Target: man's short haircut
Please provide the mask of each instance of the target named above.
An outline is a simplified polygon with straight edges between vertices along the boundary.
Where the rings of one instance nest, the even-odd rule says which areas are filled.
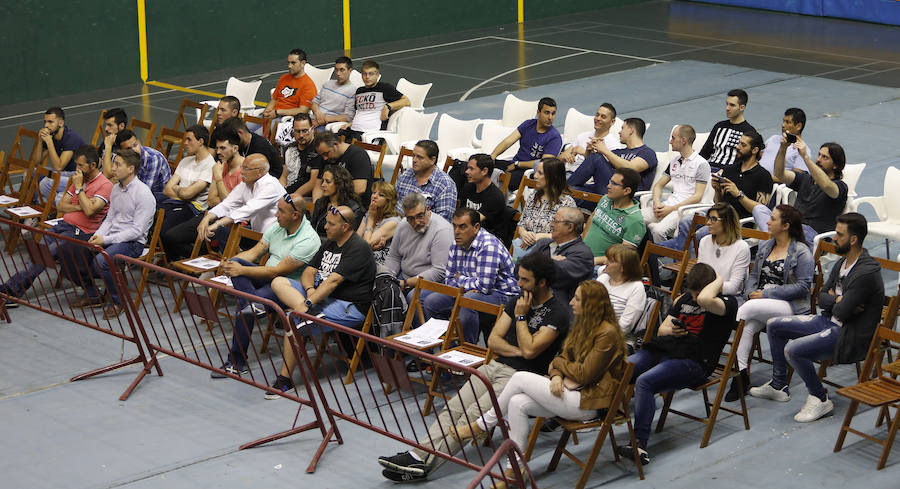
[[[129,140],[133,137],[139,139],[133,131],[129,129],[125,129],[118,132],[115,140],[114,147],[118,147],[124,142]]]
[[[245,123],[239,116],[235,116],[227,119],[219,126],[216,128],[226,132],[232,132],[236,134],[241,130],[248,131]]]
[[[787,109],[784,114],[785,116],[789,116],[794,124],[801,124],[800,130],[798,132],[800,135],[805,128],[806,120],[806,115],[804,111],[799,108],[793,107]]]
[[[122,159],[125,164],[134,168],[135,174],[139,171],[142,163],[141,156],[136,152],[130,149],[124,149],[117,152],[116,155],[122,158]]]
[[[693,144],[696,138],[696,133],[695,129],[691,126],[686,124],[682,124],[676,129],[676,133],[678,137],[685,138],[689,144]]]
[[[319,145],[324,144],[332,148],[342,141],[336,134],[329,131],[325,131],[316,135],[312,144],[312,148],[318,148]]]
[[[439,152],[439,148],[436,142],[427,139],[425,140],[420,140],[414,145],[421,148],[425,151],[427,157],[432,158],[437,158]]]
[[[749,100],[747,92],[741,89],[732,89],[727,93],[727,97],[737,97],[740,105],[747,105]]]
[[[585,220],[584,215],[581,210],[575,207],[560,207],[558,212],[562,212],[562,217],[573,225],[573,233],[579,236],[583,233]]]
[[[454,218],[460,218],[468,216],[472,225],[481,224],[480,212],[469,208],[461,207],[456,209],[453,215]]]
[[[106,110],[103,115],[103,119],[114,118],[115,125],[123,124],[127,123],[127,115],[125,111],[121,108],[116,107]]]
[[[416,192],[410,192],[402,198],[401,203],[404,212],[407,212],[420,206],[427,208],[428,206],[426,197],[422,193]]]
[[[367,60],[363,62],[362,66],[362,70],[367,70],[365,69],[373,68],[379,71],[380,71],[380,67],[378,63],[376,61],[372,60]]]
[[[841,145],[835,142],[826,142],[819,148],[827,148],[829,152],[829,155],[834,164],[834,173],[836,179],[843,179],[843,170],[846,164],[846,158],[844,150]]]
[[[608,110],[612,113],[612,119],[615,119],[617,116],[617,112],[615,108],[611,103],[606,102],[602,104],[601,103],[600,108],[605,108]]]
[[[638,137],[643,138],[646,131],[646,123],[642,119],[638,118],[629,118],[624,120],[624,124],[626,124],[634,129],[638,136]]]
[[[93,146],[88,144],[84,144],[76,149],[73,153],[72,159],[74,160],[82,156],[84,156],[88,164],[96,166],[99,162],[99,154],[97,149]]]
[[[219,100],[225,102],[226,106],[231,110],[235,110],[240,111],[241,106],[241,102],[237,97],[230,95],[226,95]]]
[[[549,97],[544,97],[539,100],[538,105],[538,113],[542,110],[544,106],[554,107],[554,108],[558,106],[555,100]]]
[[[634,198],[634,195],[638,190],[641,179],[640,173],[631,168],[623,167],[619,167],[614,170],[613,174],[621,175],[622,179],[622,188],[630,188],[629,198]]]
[[[556,276],[556,268],[553,260],[548,254],[542,253],[529,253],[518,260],[518,265],[519,269],[525,269],[531,272],[534,276],[535,282],[538,283],[543,279],[547,288],[551,287],[555,280]]]
[[[684,283],[684,287],[686,290],[698,292],[714,281],[716,278],[716,273],[712,266],[706,263],[698,262],[685,277]]]
[[[216,142],[215,140],[216,145],[218,142],[225,141],[233,145],[240,146],[240,140],[237,134],[233,132],[225,131],[214,131]]]
[[[750,139],[750,144],[751,148],[758,148],[758,152],[757,159],[761,159],[765,145],[764,140],[761,134],[754,130],[750,130],[742,134]]]
[[[55,117],[60,119],[65,120],[65,114],[62,108],[57,106],[53,106],[55,107],[51,107],[46,110],[45,115],[53,114]]]
[[[289,52],[289,56],[294,55],[298,56],[299,60],[302,61],[307,61],[307,55],[305,51],[296,47]]]
[[[341,56],[337,58],[336,58],[334,62],[336,64],[345,64],[349,70],[353,68],[352,60],[349,57],[345,56]]]
[[[468,162],[474,160],[477,167],[481,170],[488,170],[488,176],[491,176],[494,168],[494,162],[490,155],[483,153],[479,153],[469,156]]]
[[[848,212],[837,217],[837,223],[844,223],[847,227],[849,235],[857,236],[858,240],[858,246],[862,247],[864,241],[867,235],[867,221],[862,214],[855,212]]]
[[[309,123],[311,128],[312,124],[312,119],[309,113],[299,113],[293,116],[294,120],[293,122],[295,123],[299,121],[305,121]]]
[[[187,128],[185,132],[191,132],[197,140],[202,140],[204,145],[208,145],[210,136],[209,131],[206,127],[200,124],[196,124]]]

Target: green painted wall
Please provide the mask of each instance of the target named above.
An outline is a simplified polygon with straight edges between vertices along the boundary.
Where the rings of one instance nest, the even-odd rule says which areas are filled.
[[[629,4],[643,3],[650,0],[567,0],[560,2],[532,0],[525,0],[525,17],[526,21],[536,19],[589,11],[605,8]]]
[[[517,8],[517,0],[471,0],[435,1],[423,9],[423,0],[358,1],[351,1],[351,25],[353,46],[361,46],[381,42],[443,34],[451,32],[516,22]],[[390,18],[391,22],[386,22],[385,18]]]

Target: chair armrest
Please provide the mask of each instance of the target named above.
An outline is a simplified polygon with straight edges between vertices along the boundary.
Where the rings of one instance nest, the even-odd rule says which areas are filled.
[[[374,144],[375,139],[381,138],[385,141],[387,148],[386,154],[399,154],[398,134],[396,132],[386,131],[371,131],[363,134],[362,137],[363,142]]]
[[[689,211],[695,213],[700,210],[707,210],[713,206],[709,203],[698,203],[696,204],[692,204],[681,206],[678,210],[679,220]]]
[[[863,197],[856,199],[854,199],[853,204],[855,208],[854,210],[858,209],[861,204],[868,204],[872,206],[876,213],[879,219],[883,221],[887,219],[887,210],[884,202],[884,198],[880,196],[878,197],[871,196],[867,197]]]
[[[341,128],[345,122],[332,122],[326,124],[325,127],[326,130],[335,133],[337,133]]]
[[[832,237],[837,233],[834,231],[830,231],[823,233],[819,234],[814,237],[811,249],[815,252],[819,241],[826,238]]]

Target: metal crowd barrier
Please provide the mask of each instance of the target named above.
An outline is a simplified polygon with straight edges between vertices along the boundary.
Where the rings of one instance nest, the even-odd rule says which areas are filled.
[[[300,325],[288,330],[288,336],[308,338],[307,344],[315,346],[317,374],[325,395],[322,405],[330,415],[477,472],[479,476],[470,488],[477,486],[486,475],[493,481],[505,480],[512,487],[525,487],[523,480],[504,477],[499,461],[507,459],[511,467],[527,469],[527,464],[518,461],[513,454],[522,452],[509,439],[507,423],[503,417],[497,427],[506,442],[497,451],[478,443],[455,454],[449,452],[442,440],[452,436],[452,426],[475,421],[475,417],[464,412],[457,420],[444,423],[439,415],[432,420],[423,413],[429,378],[424,367],[416,374],[409,374],[405,363],[411,358],[421,365],[433,365],[433,371],[453,371],[451,378],[437,383],[435,398],[447,400],[460,394],[476,396],[476,385],[485,386],[489,401],[474,402],[480,413],[492,408],[500,414],[496,395],[488,379],[482,372],[406,346],[398,342],[381,338],[310,315],[292,312],[289,320]],[[362,358],[351,382],[344,384],[348,364],[355,350]],[[445,405],[437,401],[434,412],[440,413]]]
[[[133,258],[117,255],[115,260],[123,271],[127,283],[137,284],[146,270],[156,278],[144,290],[140,308],[135,308],[135,327],[142,331],[150,361],[156,364],[162,354],[220,374],[297,403],[298,409],[290,429],[241,445],[240,449],[250,448],[305,431],[318,430],[323,439],[306,472],[313,472],[328,443],[333,439],[341,444],[342,440],[316,377],[309,374],[312,370],[302,338],[292,337],[290,347],[299,362],[302,386],[283,393],[272,388],[282,361],[281,341],[269,341],[270,354],[260,340],[260,334],[269,326],[287,328],[287,318],[283,310],[272,301],[242,292],[226,285],[189,276]],[[249,340],[246,354],[238,348],[239,361],[250,367],[246,374],[228,372],[220,368],[229,360],[233,336],[236,331],[243,331]],[[251,329],[247,316],[239,312],[238,299],[265,306],[265,316],[250,314],[255,320],[256,327]],[[304,405],[313,417],[313,421],[297,425]],[[175,311],[174,294],[183,289],[184,298],[183,305]]]
[[[102,309],[90,307],[73,307],[70,303],[78,300],[82,296],[78,289],[88,285],[86,280],[97,281],[95,276],[83,280],[78,270],[92,270],[95,256],[99,255],[110,267],[119,297],[125,299],[129,297],[117,267],[112,259],[102,248],[77,239],[63,236],[18,222],[0,218],[0,226],[5,226],[10,234],[18,232],[23,238],[17,247],[10,252],[0,253],[0,282],[11,286],[0,287],[0,300],[15,302],[85,327],[120,339],[125,343],[133,344],[137,352],[134,357],[72,377],[72,381],[81,380],[134,364],[141,364],[143,368],[138,376],[118,399],[126,400],[142,378],[153,369],[138,336],[139,332],[135,326],[130,308],[126,307],[122,314],[111,319],[104,319]],[[55,255],[50,250],[51,243],[57,249]],[[162,375],[161,369],[155,365],[158,374]],[[29,288],[24,287],[26,282],[32,282]],[[9,312],[3,309],[9,322]]]

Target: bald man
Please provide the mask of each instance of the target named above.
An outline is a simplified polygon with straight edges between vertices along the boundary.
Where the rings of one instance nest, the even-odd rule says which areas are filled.
[[[556,272],[555,278],[550,285],[555,296],[566,302],[570,301],[578,284],[582,281],[591,278],[593,270],[593,252],[583,241],[581,237],[584,229],[584,216],[578,208],[572,207],[562,207],[556,213],[554,218],[551,222],[551,237],[538,240],[527,253],[541,253],[549,255],[554,261]]]

